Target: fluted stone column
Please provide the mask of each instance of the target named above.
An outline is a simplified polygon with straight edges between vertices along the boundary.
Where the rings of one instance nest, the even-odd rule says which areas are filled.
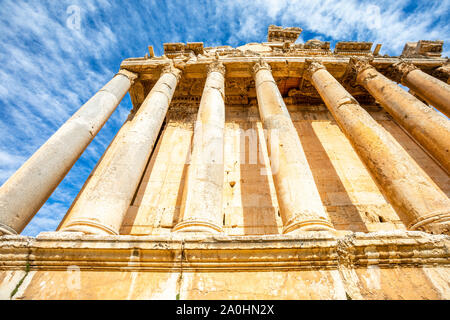
[[[65,123],[10,177],[0,189],[0,235],[20,233],[53,192],[114,111],[138,75],[123,69],[88,101]]]
[[[272,172],[279,205],[280,213],[284,225],[283,233],[288,233],[298,231],[334,230],[329,218],[324,208],[310,168],[297,132],[275,81],[272,75],[270,66],[265,61],[261,61],[253,67],[259,111],[264,127],[267,131],[268,147],[270,155]]]
[[[357,82],[365,88],[383,107],[395,120],[399,124],[404,128],[432,155],[441,163],[450,174],[450,121],[439,113],[433,108],[425,104],[403,89],[394,82],[385,77],[366,61],[362,59],[352,58],[350,63],[357,73]]]
[[[225,107],[224,101],[225,95],[225,67],[217,61],[209,65],[207,77],[200,104],[194,131],[191,159],[188,169],[184,189],[182,206],[180,210],[181,214],[179,223],[174,227],[173,231],[184,232],[206,232],[213,233],[222,232],[223,221],[222,204],[223,193],[224,163],[223,155],[224,141]]]
[[[449,118],[450,116],[450,85],[422,71],[409,62],[402,61],[394,65],[394,67],[399,76],[401,83],[415,92],[415,93],[429,104],[435,107]]]
[[[166,66],[163,70],[159,79],[145,99],[131,121],[122,127],[112,146],[107,150],[101,162],[73,205],[63,226],[60,231],[67,232],[74,231],[89,234],[118,234],[124,217],[133,197],[151,153],[156,139],[160,130],[176,87],[180,77],[180,71],[172,66]]]
[[[450,227],[450,201],[447,197],[390,134],[379,124],[375,121],[325,68],[321,63],[309,60],[309,64],[307,76],[317,90],[335,119],[374,178],[409,230],[420,230],[435,233],[449,233]]]

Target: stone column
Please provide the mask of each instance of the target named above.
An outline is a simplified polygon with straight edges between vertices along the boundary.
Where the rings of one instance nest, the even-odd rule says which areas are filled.
[[[283,233],[287,233],[299,231],[307,231],[334,230],[329,218],[324,208],[310,168],[297,132],[275,81],[272,75],[270,66],[264,60],[254,65],[253,72],[255,83],[260,116],[267,133],[272,172],[279,205],[280,213],[284,225]]]
[[[174,227],[173,231],[184,232],[206,232],[213,233],[222,232],[223,220],[222,204],[223,192],[224,166],[223,154],[224,142],[225,107],[224,101],[225,95],[225,67],[217,61],[208,66],[208,73],[199,108],[197,119],[195,126],[190,164],[188,168],[184,189],[182,206],[180,210],[181,214],[179,223]]]
[[[385,77],[369,64],[367,60],[351,58],[350,65],[357,71],[357,83],[363,86],[383,107],[395,120],[399,124],[406,130],[426,149],[441,163],[450,174],[450,121],[440,114],[433,108],[425,104],[403,89],[394,82]]]
[[[160,130],[179,79],[181,72],[172,66],[165,66],[159,79],[145,99],[132,119],[123,126],[112,145],[106,152],[101,162],[96,169],[95,173],[87,183],[69,212],[68,217],[60,231],[65,232],[83,232],[87,234],[118,234],[124,217],[133,197],[151,153],[156,139]]]
[[[10,177],[0,189],[0,235],[20,233],[50,196],[68,172],[114,111],[138,75],[123,69],[88,101],[66,122]]]
[[[108,167],[111,160],[118,148],[120,148],[123,143],[123,139],[126,135],[129,130],[130,126],[135,115],[136,110],[132,109],[129,114],[126,120],[120,128],[111,142],[101,157],[85,182],[82,188],[73,202],[71,206],[68,210],[57,229],[58,232],[64,229],[68,223],[72,222],[72,215],[76,214],[77,210],[72,210],[78,203],[78,199],[85,194],[85,189],[91,188],[91,190],[86,192],[92,192],[92,186],[96,184],[99,179]]]
[[[379,124],[374,120],[324,67],[321,63],[309,60],[306,64],[309,64],[307,77],[309,77],[335,119],[374,178],[409,230],[418,230],[436,233],[449,233],[450,227],[450,201],[447,197],[390,134]]]
[[[401,83],[415,92],[415,93],[429,104],[435,107],[449,118],[450,116],[450,85],[420,70],[411,63],[402,61],[394,65],[394,68],[398,73]]]

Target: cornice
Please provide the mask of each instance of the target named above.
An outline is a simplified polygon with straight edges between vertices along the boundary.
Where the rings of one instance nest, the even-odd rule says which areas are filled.
[[[204,57],[195,61],[190,61],[184,62],[176,59],[170,60],[166,59],[162,60],[145,59],[139,60],[124,60],[121,67],[139,74],[139,79],[131,88],[131,92],[135,91],[134,89],[139,82],[146,83],[156,83],[161,74],[161,68],[167,65],[168,61],[172,61],[175,67],[183,64],[183,72],[179,85],[193,81],[200,81],[202,90],[207,73],[208,66],[217,59]],[[275,79],[302,78],[303,76],[306,60],[313,57],[265,56],[262,60],[270,66],[272,74]],[[240,80],[247,78],[251,80],[254,76],[252,70],[255,64],[260,64],[261,56],[254,56],[246,57],[237,57],[221,56],[220,61],[226,69],[225,81]],[[331,56],[329,57],[320,57],[320,60],[330,74],[340,81],[348,69],[349,65],[349,57],[343,57]],[[437,70],[447,62],[447,59],[435,58],[404,58],[405,61],[410,62],[425,72],[429,72],[429,70]],[[394,64],[400,61],[400,58],[390,57],[378,57],[371,60],[371,65],[383,74]],[[141,95],[133,101],[133,105],[139,106],[142,102],[145,96]],[[351,75],[352,84],[355,80],[356,74],[352,70]],[[444,75],[440,77],[446,82],[448,77]]]
[[[140,74],[141,81],[149,79],[157,80],[162,66],[167,65],[167,60],[123,60],[121,67],[133,72]],[[243,58],[235,57],[221,57],[220,62],[227,68],[227,78],[242,77],[252,77],[252,69],[254,65],[260,62],[261,57],[256,56]],[[264,58],[264,62],[268,64],[272,67],[272,71],[275,72],[274,68],[278,68],[283,66],[283,71],[276,71],[281,73],[291,74],[297,70],[303,70],[306,60],[310,59],[314,59],[314,56],[308,57],[297,57],[269,56]],[[208,66],[215,61],[215,58],[204,58],[194,62],[187,62],[183,71],[183,77],[192,78],[205,78],[206,73]],[[403,60],[414,64],[419,68],[431,69],[440,67],[446,63],[447,59],[432,59],[412,58]],[[345,71],[350,61],[350,57],[321,57],[320,60],[325,67],[332,66],[337,70]],[[375,68],[382,67],[388,67],[402,60],[399,58],[375,58],[370,62]],[[173,64],[177,65],[178,61],[175,60]]]
[[[450,236],[432,235],[421,232],[403,231],[392,232],[354,233],[339,237],[327,232],[307,232],[295,235],[242,236],[173,234],[166,236],[89,236],[78,233],[42,233],[36,238],[11,235],[0,237],[0,270],[20,269],[29,264],[30,270],[64,270],[70,266],[76,265],[82,270],[116,270],[169,271],[178,268],[188,271],[251,271],[335,269],[342,265],[349,267],[361,267],[372,265],[383,267],[443,265],[447,267],[450,263]]]
[[[404,78],[412,71],[418,69],[413,63],[407,62],[403,60],[400,60],[400,61],[392,65],[393,70],[394,70],[397,75],[399,82],[401,82],[403,83]]]

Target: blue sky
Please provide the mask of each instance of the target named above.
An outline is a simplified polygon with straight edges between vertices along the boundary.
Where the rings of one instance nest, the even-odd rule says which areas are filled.
[[[237,46],[250,42],[265,42],[269,24],[303,27],[304,31],[297,42],[303,42],[313,38],[330,41],[332,48],[337,41],[370,41],[383,44],[381,54],[399,55],[406,41],[429,40],[445,40],[443,56],[450,56],[450,0],[434,1],[354,1],[320,0],[302,1],[290,0],[216,1],[212,0],[168,1],[58,0],[38,1],[0,0],[0,184],[4,183],[70,116],[117,72],[121,61],[126,58],[144,56],[148,45],[153,45],[157,56],[163,54],[163,42],[204,42],[206,46],[228,45]],[[22,234],[35,236],[42,231],[51,231],[55,229],[103,152],[126,117],[131,107],[130,97],[126,95],[119,107],[51,197],[38,213]]]

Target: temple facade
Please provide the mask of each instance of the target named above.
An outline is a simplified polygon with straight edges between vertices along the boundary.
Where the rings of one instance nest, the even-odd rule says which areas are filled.
[[[332,50],[329,43],[315,39],[296,44],[302,28],[269,26],[267,42],[237,46],[204,47],[203,43],[165,43],[163,56],[157,57],[151,45],[145,57],[124,59],[117,74],[87,102],[0,188],[0,299],[450,299],[450,62],[441,56],[443,41],[408,42],[400,56],[379,55],[381,45],[370,42],[338,42]],[[40,208],[41,208],[128,92],[134,108],[90,175],[56,231],[49,230],[34,237],[19,235]]]

